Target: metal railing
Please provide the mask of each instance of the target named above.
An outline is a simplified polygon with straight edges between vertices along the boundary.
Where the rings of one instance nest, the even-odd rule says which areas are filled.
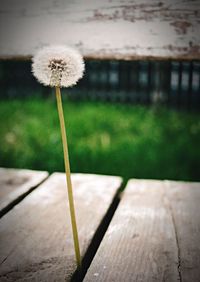
[[[65,90],[68,95],[71,99],[83,99],[98,100],[116,102],[150,104],[154,103],[163,104],[179,108],[200,109],[200,61],[180,62],[182,61],[165,61],[161,62],[145,61],[120,61],[88,60],[86,63],[86,69],[84,77],[74,88]],[[0,61],[0,97],[4,98],[23,97],[33,95],[41,95],[45,97],[52,94],[50,88],[44,87],[37,83],[31,72],[31,64],[27,61]]]

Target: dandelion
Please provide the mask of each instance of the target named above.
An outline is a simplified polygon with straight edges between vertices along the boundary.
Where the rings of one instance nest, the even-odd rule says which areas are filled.
[[[75,85],[79,79],[83,76],[84,66],[83,60],[81,55],[75,50],[71,48],[63,46],[49,46],[51,47],[46,47],[40,50],[33,58],[32,71],[34,75],[38,80],[38,81],[46,86],[57,87],[67,87]]]
[[[82,56],[75,50],[71,48],[64,46],[50,46],[42,49],[35,55],[33,59],[32,70],[33,74],[37,79],[41,83],[47,86],[55,87],[57,105],[60,123],[62,141],[63,145],[64,160],[68,193],[70,211],[72,228],[73,233],[74,245],[76,257],[78,267],[81,267],[81,262],[79,242],[77,229],[75,212],[73,194],[70,169],[69,157],[66,132],[64,118],[61,95],[60,88],[63,87],[69,87],[75,85],[80,78],[82,78],[84,70],[84,64]]]

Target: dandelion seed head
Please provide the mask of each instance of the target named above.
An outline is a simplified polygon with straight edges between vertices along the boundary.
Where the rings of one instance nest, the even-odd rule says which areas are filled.
[[[39,50],[32,60],[32,70],[33,74],[37,79],[41,83],[47,86],[48,85],[52,87],[56,86],[63,87],[67,87],[75,85],[80,78],[82,78],[84,70],[84,62],[82,57],[80,53],[74,49],[69,47],[63,46],[48,46],[50,47],[45,47]]]

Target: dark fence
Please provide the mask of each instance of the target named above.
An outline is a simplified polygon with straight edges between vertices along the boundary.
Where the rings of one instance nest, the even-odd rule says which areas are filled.
[[[88,60],[86,63],[86,70],[84,78],[74,88],[70,89],[64,90],[71,99],[84,99],[108,101],[114,102],[135,103],[145,104],[160,103],[179,108],[200,109],[200,61],[194,61],[187,62],[173,61],[158,62],[148,61],[112,61]],[[1,99],[7,98],[22,97],[33,95],[41,95],[45,97],[51,95],[52,92],[50,88],[41,86],[31,74],[31,63],[22,61],[0,61],[0,95]]]

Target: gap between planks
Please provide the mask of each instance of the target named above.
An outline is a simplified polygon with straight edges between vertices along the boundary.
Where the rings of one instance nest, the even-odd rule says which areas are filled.
[[[67,216],[64,211],[66,206],[66,195],[65,179],[63,174],[55,173],[41,185],[31,193],[14,209],[2,218],[1,231],[2,239],[2,253],[3,269],[1,269],[1,278],[7,281],[13,281],[12,279],[18,277],[19,281],[23,278],[23,282],[28,278],[32,279],[36,278],[40,279],[48,276],[49,281],[62,281],[70,279],[76,269],[74,259],[71,236],[67,236],[67,243],[64,234],[66,234],[66,223],[68,231],[71,227]],[[77,174],[73,176],[75,186],[75,200],[78,201],[77,220],[78,220],[80,240],[82,247],[82,257],[86,257],[85,254],[91,254],[91,249],[94,249],[94,241],[97,245],[97,235],[97,230],[103,230],[98,226],[109,220],[107,215],[112,215],[113,207],[117,204],[117,200],[115,200],[122,185],[122,179],[117,177],[98,175]],[[37,243],[40,242],[43,237],[42,245]],[[21,257],[21,259],[16,261],[16,257]],[[16,217],[21,219],[16,221]],[[56,212],[52,210],[53,206]],[[34,270],[37,266],[37,271]],[[46,216],[47,212],[49,216]]]
[[[39,171],[24,169],[1,168],[0,169],[0,198],[1,196],[0,205],[0,218],[1,218],[7,213],[11,210],[19,203],[28,195],[39,186],[48,178],[49,174],[47,171]]]
[[[199,214],[200,210],[200,183],[173,181],[143,180],[138,180],[134,179],[129,181],[119,205],[97,252],[88,270],[84,279],[85,282],[96,281],[100,282],[123,281],[189,281],[199,281],[200,273],[199,265],[200,261],[200,248],[199,244],[200,226]]]
[[[122,178],[122,182],[121,185],[116,192],[115,196],[108,210],[102,220],[94,235],[92,240],[82,260],[82,268],[81,272],[77,270],[74,273],[72,277],[71,282],[79,282],[83,281],[85,276],[100,245],[114,215],[120,202],[123,192],[127,185],[128,180],[123,180]]]

